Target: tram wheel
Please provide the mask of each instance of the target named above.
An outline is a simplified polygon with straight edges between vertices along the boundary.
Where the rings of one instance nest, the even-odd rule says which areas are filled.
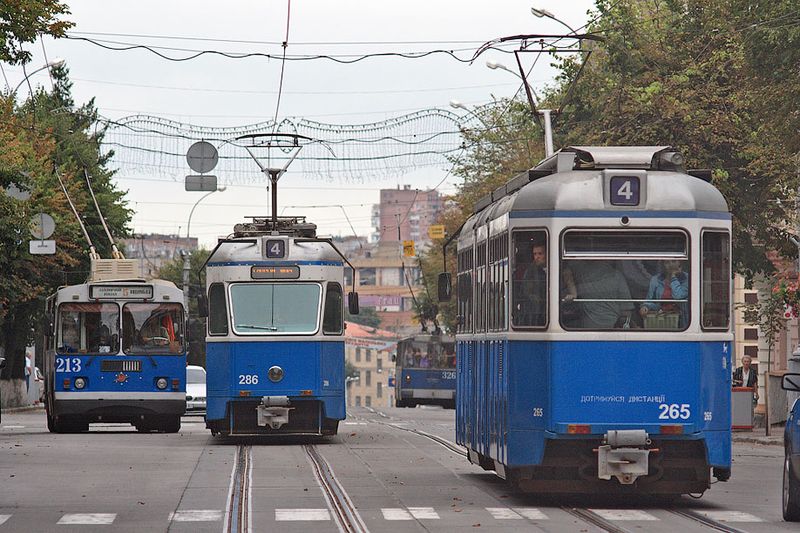
[[[725,482],[729,480],[731,476],[731,468],[723,468],[713,467],[713,474],[716,479],[721,482]]]

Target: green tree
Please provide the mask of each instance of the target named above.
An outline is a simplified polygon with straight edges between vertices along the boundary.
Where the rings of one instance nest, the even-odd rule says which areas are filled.
[[[5,0],[0,3],[0,61],[12,64],[26,64],[32,59],[29,51],[23,49],[23,44],[35,42],[41,34],[56,37],[63,37],[66,31],[75,24],[60,19],[61,15],[69,14],[68,6],[56,0]]]
[[[347,309],[346,310],[345,320],[354,323],[374,328],[378,328],[381,323],[381,319],[374,307],[361,307],[359,310],[359,314],[355,315],[351,315]]]

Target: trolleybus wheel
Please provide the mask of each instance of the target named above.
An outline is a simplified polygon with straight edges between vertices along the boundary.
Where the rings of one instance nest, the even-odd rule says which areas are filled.
[[[800,521],[800,482],[792,473],[789,455],[787,454],[784,462],[783,477],[782,512],[784,520],[789,521]]]

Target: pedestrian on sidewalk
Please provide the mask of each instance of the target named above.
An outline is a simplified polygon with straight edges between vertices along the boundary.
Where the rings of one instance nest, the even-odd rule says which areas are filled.
[[[758,380],[757,371],[751,367],[752,359],[750,356],[746,355],[742,357],[742,366],[737,367],[734,371],[733,376],[733,387],[746,387],[753,388],[754,392],[754,401],[757,401],[759,397],[758,392]]]

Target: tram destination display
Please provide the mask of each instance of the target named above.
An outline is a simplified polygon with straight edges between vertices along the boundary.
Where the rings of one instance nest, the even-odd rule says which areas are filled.
[[[251,279],[297,279],[300,275],[300,270],[298,266],[253,266],[251,269]]]
[[[153,286],[90,286],[90,299],[153,299]]]

